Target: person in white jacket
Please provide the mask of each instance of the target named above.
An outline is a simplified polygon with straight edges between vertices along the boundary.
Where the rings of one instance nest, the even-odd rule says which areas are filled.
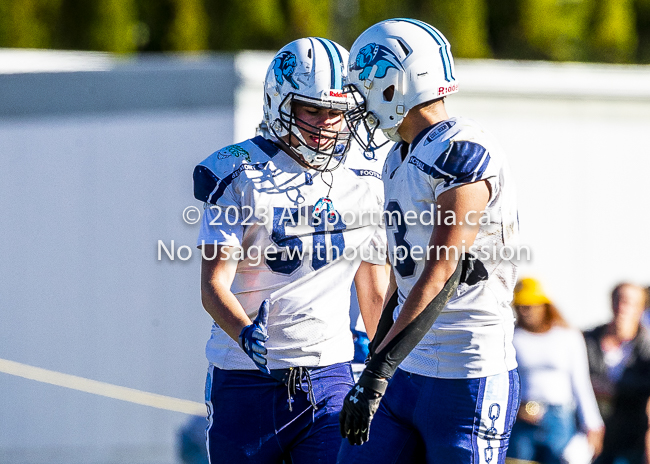
[[[508,456],[517,459],[536,461],[546,464],[587,462],[601,451],[604,428],[590,380],[585,342],[581,332],[569,327],[558,311],[544,293],[539,282],[531,278],[524,278],[517,284],[513,304],[518,318],[513,341],[516,349],[521,382],[521,404],[511,436]],[[588,455],[576,456],[575,447],[568,448],[569,443],[575,444],[586,437]]]

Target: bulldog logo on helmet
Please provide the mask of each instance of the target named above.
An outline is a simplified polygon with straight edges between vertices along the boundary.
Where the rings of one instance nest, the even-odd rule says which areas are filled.
[[[389,49],[384,46],[374,43],[370,43],[361,48],[356,57],[354,65],[351,66],[350,70],[363,70],[359,75],[360,80],[367,80],[375,64],[378,67],[374,77],[379,78],[384,78],[389,68],[403,68],[396,55]]]
[[[273,65],[276,81],[279,85],[283,85],[285,78],[291,85],[294,89],[299,89],[298,84],[294,81],[292,76],[297,65],[296,56],[290,52],[286,51],[279,54],[275,57]]]

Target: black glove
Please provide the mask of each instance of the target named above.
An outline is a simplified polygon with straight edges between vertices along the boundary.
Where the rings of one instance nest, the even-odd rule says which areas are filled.
[[[388,381],[377,377],[373,372],[366,369],[361,375],[358,382],[347,395],[344,401],[342,409],[339,416],[340,427],[340,431],[343,438],[347,438],[350,444],[355,445],[361,445],[367,441],[369,437],[369,430],[372,419],[377,410],[388,385]]]

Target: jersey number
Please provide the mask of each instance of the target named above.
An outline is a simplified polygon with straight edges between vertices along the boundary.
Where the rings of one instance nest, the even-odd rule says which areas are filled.
[[[302,240],[297,236],[287,234],[286,229],[287,224],[291,225],[298,224],[300,219],[298,208],[275,207],[273,211],[273,230],[271,236],[272,241],[280,248],[286,249],[277,253],[268,253],[269,259],[265,259],[266,263],[272,271],[282,274],[289,275],[296,271],[302,264],[304,255]],[[320,221],[315,220],[311,226],[315,229],[312,234],[313,248],[311,254],[311,266],[315,271],[328,264],[329,250],[336,259],[343,254],[345,247],[343,232],[346,227],[338,213],[336,222],[327,222],[324,214]],[[327,249],[326,235],[330,235],[331,250]],[[314,208],[308,208],[308,217],[311,218],[311,212]],[[327,230],[328,224],[333,230]]]
[[[392,199],[388,204],[386,209],[389,213],[388,218],[387,227],[393,229],[395,248],[393,259],[393,266],[402,278],[413,276],[415,271],[415,262],[411,255],[411,244],[404,238],[407,232],[407,228],[404,222],[404,214],[398,202]]]

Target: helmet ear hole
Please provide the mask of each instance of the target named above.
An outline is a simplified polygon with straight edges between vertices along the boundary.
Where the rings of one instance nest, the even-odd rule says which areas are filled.
[[[385,102],[391,102],[393,99],[395,91],[395,86],[393,85],[388,86],[383,92],[383,97]]]
[[[410,50],[402,40],[398,39],[397,40],[397,41],[401,48],[404,53],[405,57],[409,57],[408,56],[411,52]]]

